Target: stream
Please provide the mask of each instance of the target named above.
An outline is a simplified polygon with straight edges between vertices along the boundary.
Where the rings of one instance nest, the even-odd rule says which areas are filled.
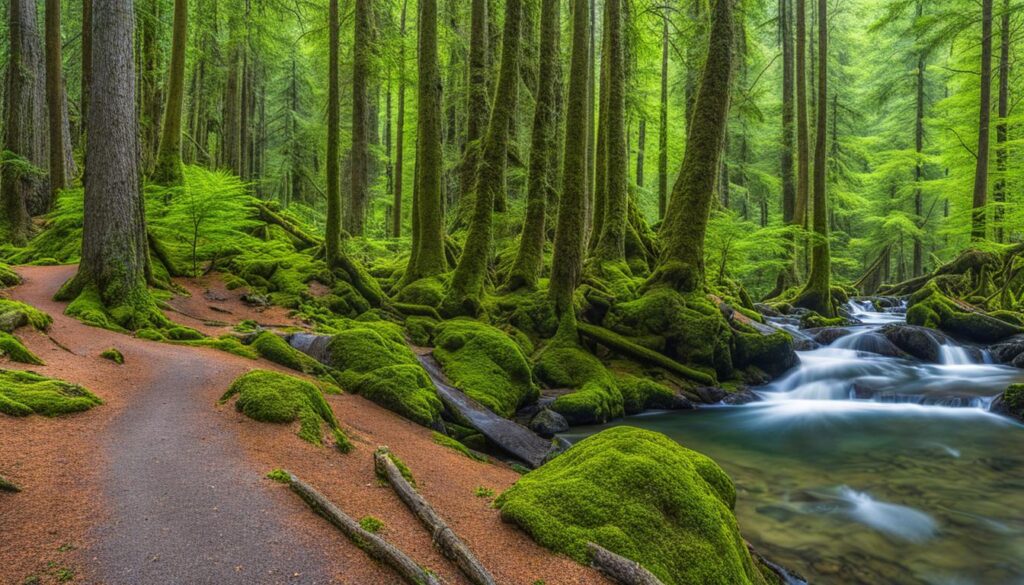
[[[801,364],[773,383],[756,389],[763,401],[741,406],[712,406],[693,411],[647,413],[602,426],[575,428],[564,437],[573,442],[613,425],[631,425],[662,432],[687,447],[711,456],[732,476],[738,489],[737,514],[743,535],[765,556],[801,574],[809,583],[921,585],[1024,585],[1024,426],[986,411],[992,399],[1011,383],[1024,381],[1024,370],[993,364],[985,351],[953,344],[941,347],[941,365],[875,354],[879,327],[904,321],[901,312],[877,312],[868,304],[853,304],[849,311],[862,323],[828,346],[800,353]]]

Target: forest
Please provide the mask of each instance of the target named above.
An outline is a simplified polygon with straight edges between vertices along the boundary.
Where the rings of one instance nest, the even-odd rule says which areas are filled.
[[[1024,150],[1020,147],[1024,3],[1013,0],[0,0],[0,583],[207,583],[763,585],[829,584],[994,585],[1024,583]]]

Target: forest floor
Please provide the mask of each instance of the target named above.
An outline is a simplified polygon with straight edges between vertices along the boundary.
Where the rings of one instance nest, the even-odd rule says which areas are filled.
[[[216,402],[235,377],[254,368],[281,369],[212,349],[152,342],[89,326],[63,315],[64,305],[52,300],[54,292],[76,271],[74,266],[17,268],[25,281],[8,295],[50,313],[55,321],[47,334],[19,330],[24,343],[48,364],[31,370],[88,387],[106,403],[87,412],[54,419],[0,417],[0,470],[24,491],[0,496],[0,583],[339,583],[367,585],[398,583],[397,575],[371,559],[310,510],[284,486],[264,478],[270,469],[285,468],[313,485],[353,517],[374,516],[384,522],[383,536],[451,584],[468,582],[434,547],[430,536],[390,490],[376,481],[371,454],[378,445],[388,445],[411,469],[422,492],[502,584],[596,584],[607,582],[593,570],[546,551],[513,526],[503,523],[489,498],[476,497],[477,487],[501,492],[517,480],[518,474],[501,463],[479,463],[434,442],[430,432],[356,395],[329,395],[327,399],[357,448],[348,455],[299,440],[293,426],[258,423]],[[272,326],[291,323],[280,308],[258,313],[213,279],[181,282],[193,295],[172,300],[172,319],[210,334],[226,333],[232,324],[247,318]],[[98,356],[111,346],[125,354],[123,367]],[[3,362],[1,368],[16,369],[20,365]]]

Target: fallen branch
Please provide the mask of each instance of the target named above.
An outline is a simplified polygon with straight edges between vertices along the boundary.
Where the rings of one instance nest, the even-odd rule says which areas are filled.
[[[431,533],[433,542],[445,556],[455,562],[462,572],[476,585],[493,585],[497,583],[487,570],[473,554],[469,548],[441,518],[430,505],[405,478],[392,460],[387,447],[379,447],[374,455],[375,467],[378,474],[386,478],[398,496]]]
[[[669,371],[704,385],[715,385],[715,380],[709,375],[684,365],[658,352],[639,345],[618,334],[606,329],[585,323],[580,323],[576,326],[581,335],[588,337],[614,351],[657,366],[662,367]]]
[[[403,552],[380,537],[363,529],[358,522],[346,514],[319,492],[292,474],[288,473],[290,487],[316,512],[328,520],[356,545],[369,555],[392,568],[408,583],[416,585],[442,585],[443,581],[420,566]]]
[[[609,577],[614,581],[623,585],[663,585],[659,579],[638,563],[610,551],[594,543],[588,543],[587,547],[590,553],[592,566]]]
[[[256,207],[259,212],[260,219],[267,223],[273,224],[279,226],[286,232],[300,241],[309,247],[314,247],[319,246],[322,242],[318,239],[306,233],[300,228],[265,205],[257,202]]]

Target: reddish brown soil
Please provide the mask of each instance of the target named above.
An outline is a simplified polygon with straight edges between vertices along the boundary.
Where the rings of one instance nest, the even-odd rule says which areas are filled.
[[[86,326],[62,315],[63,306],[51,300],[53,292],[74,272],[74,267],[26,267],[19,270],[27,282],[8,293],[49,312],[55,319],[49,335],[19,331],[26,344],[48,363],[33,370],[88,386],[107,403],[88,412],[57,419],[0,417],[0,472],[24,488],[21,494],[0,494],[0,583],[21,583],[29,575],[40,575],[42,583],[55,582],[60,568],[73,569],[78,582],[101,583],[141,582],[346,583],[365,585],[399,583],[397,576],[368,557],[307,508],[285,487],[262,478],[269,470],[284,467],[318,488],[354,518],[373,515],[386,524],[382,535],[450,583],[467,583],[453,564],[436,553],[429,536],[388,487],[380,487],[373,473],[372,451],[386,444],[409,465],[424,494],[503,584],[594,584],[607,582],[591,570],[541,548],[515,527],[503,523],[488,499],[475,497],[477,486],[503,491],[519,476],[503,465],[478,463],[433,442],[430,432],[355,395],[329,396],[329,400],[357,449],[347,456],[300,441],[292,427],[254,422],[216,401],[233,378],[253,367],[275,367],[213,350],[155,343]],[[193,296],[173,301],[172,307],[195,318],[171,314],[179,322],[216,334],[227,330],[226,326],[203,325],[204,320],[235,322],[250,318],[273,326],[293,323],[280,308],[256,313],[214,279],[184,283]],[[125,353],[126,366],[118,366],[97,356],[112,345]],[[188,547],[210,541],[208,555],[189,554]],[[138,559],[154,547],[157,558]],[[2,368],[22,368],[18,364],[0,363]],[[231,312],[212,311],[210,304]]]

